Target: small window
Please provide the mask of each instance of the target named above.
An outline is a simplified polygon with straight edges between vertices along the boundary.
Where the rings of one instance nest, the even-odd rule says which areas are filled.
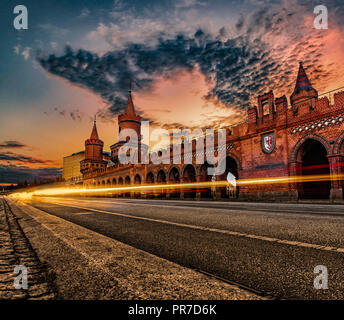
[[[266,100],[262,101],[263,116],[268,115],[270,113],[269,106],[269,101],[267,100]]]

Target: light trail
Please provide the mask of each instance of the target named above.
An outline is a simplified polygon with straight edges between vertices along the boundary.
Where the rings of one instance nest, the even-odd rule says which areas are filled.
[[[34,196],[52,196],[94,194],[106,194],[129,192],[139,192],[161,190],[191,189],[212,188],[219,188],[231,185],[226,179],[222,181],[209,181],[184,183],[162,184],[126,185],[119,187],[97,188],[86,188],[82,187],[80,188],[76,187],[72,188],[50,188],[28,192],[19,192],[11,194],[10,197],[23,200],[30,199]],[[298,183],[307,182],[313,182],[337,180],[344,180],[344,174],[327,174],[323,175],[314,175],[294,176],[290,176],[266,178],[244,179],[236,180],[236,186],[242,186],[272,184]]]

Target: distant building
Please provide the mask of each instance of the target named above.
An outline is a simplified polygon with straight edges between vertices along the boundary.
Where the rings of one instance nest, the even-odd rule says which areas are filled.
[[[66,182],[73,183],[77,183],[82,182],[82,175],[80,171],[80,161],[82,161],[85,157],[85,151],[80,151],[82,152],[73,153],[72,155],[64,157],[63,160],[63,172],[62,177]]]
[[[85,158],[85,151],[79,151],[81,152],[73,153],[72,155],[64,157],[63,160],[63,170],[62,179],[68,183],[80,183],[83,181],[83,177],[81,172],[80,171],[80,162],[84,160]],[[102,157],[104,161],[104,165],[106,166],[108,162],[109,162],[111,158],[111,154],[108,152],[102,152]]]
[[[109,162],[110,160],[111,162],[111,153],[109,152],[105,152],[101,153],[103,154],[103,159]]]

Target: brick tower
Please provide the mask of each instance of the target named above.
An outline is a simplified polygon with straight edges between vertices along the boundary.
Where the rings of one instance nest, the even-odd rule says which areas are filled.
[[[94,123],[90,138],[85,141],[85,160],[82,161],[80,171],[83,173],[92,170],[96,169],[105,168],[107,162],[103,158],[103,145],[104,145],[103,141],[99,139],[96,123],[96,116],[94,122]]]
[[[141,155],[141,149],[143,148],[145,150],[149,148],[141,143],[141,122],[142,118],[136,114],[131,92],[129,89],[129,93],[127,103],[124,112],[118,116],[119,134],[120,139],[121,137],[121,132],[123,135],[123,130],[128,129],[134,130],[136,133],[136,137],[130,137],[130,141],[133,143],[130,154],[133,152],[138,154],[138,160],[140,163]],[[119,162],[118,157],[118,153],[120,148],[129,140],[129,136],[126,136],[126,141],[123,139],[111,146],[111,158],[112,162],[117,163]]]
[[[139,142],[141,139],[141,122],[142,118],[138,115],[136,114],[131,93],[130,89],[126,106],[124,113],[118,116],[119,131],[119,135],[123,129],[132,129],[136,131]]]

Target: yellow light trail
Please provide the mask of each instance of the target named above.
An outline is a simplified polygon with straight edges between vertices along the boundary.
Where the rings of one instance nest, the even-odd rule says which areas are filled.
[[[76,194],[80,195],[87,194],[99,194],[104,193],[106,194],[111,193],[152,191],[156,190],[191,189],[212,188],[221,187],[226,187],[232,184],[226,180],[220,181],[210,181],[185,183],[163,184],[127,185],[120,187],[96,188],[86,188],[82,187],[66,188],[50,188],[28,192],[18,192],[10,195],[10,197],[23,200],[29,199],[35,196],[48,196],[71,195]],[[323,175],[315,175],[293,176],[263,178],[247,179],[240,179],[235,182],[237,186],[259,185],[270,184],[299,183],[304,182],[326,181],[337,180],[344,180],[344,174],[327,174]]]

